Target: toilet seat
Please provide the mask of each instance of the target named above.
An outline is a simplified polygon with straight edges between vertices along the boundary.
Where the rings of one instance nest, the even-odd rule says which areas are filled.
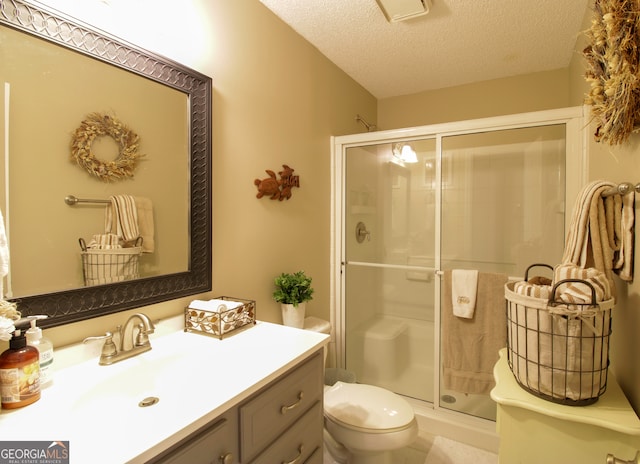
[[[415,419],[413,410],[407,401],[391,391],[372,385],[346,383],[338,381],[332,386],[326,389],[324,395],[324,410],[328,420],[335,421],[348,429],[370,433],[384,433],[401,430],[411,426]]]

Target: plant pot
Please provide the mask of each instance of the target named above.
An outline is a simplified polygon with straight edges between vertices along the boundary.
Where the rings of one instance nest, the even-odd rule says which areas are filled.
[[[281,304],[283,324],[287,326],[298,328],[302,329],[304,325],[306,302],[302,302],[304,303],[299,303],[297,307],[294,307],[293,304]]]

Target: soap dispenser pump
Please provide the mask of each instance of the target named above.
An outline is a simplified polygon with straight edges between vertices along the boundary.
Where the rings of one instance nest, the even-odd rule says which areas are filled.
[[[16,329],[9,342],[10,346],[0,356],[0,396],[2,409],[14,409],[26,406],[41,398],[40,386],[39,353],[37,349],[28,345],[25,335],[20,329]]]
[[[34,347],[38,350],[39,354],[40,380],[40,388],[42,389],[47,387],[52,383],[53,375],[52,367],[54,359],[53,352],[53,345],[51,341],[43,336],[42,329],[36,326],[37,320],[48,318],[46,315],[28,316],[27,318],[30,322],[31,327],[26,332],[26,336],[27,344]]]

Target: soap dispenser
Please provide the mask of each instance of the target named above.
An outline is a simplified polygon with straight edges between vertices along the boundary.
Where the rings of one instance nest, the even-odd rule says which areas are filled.
[[[14,409],[26,406],[41,398],[40,386],[39,353],[36,348],[28,345],[25,335],[20,329],[16,329],[11,339],[9,348],[0,355],[0,396],[2,409]]]
[[[31,327],[26,332],[27,345],[35,347],[39,353],[40,383],[40,388],[42,389],[51,385],[53,378],[53,372],[52,367],[54,359],[53,354],[53,345],[49,339],[43,337],[42,329],[36,326],[37,320],[46,318],[46,315],[28,316],[27,318],[30,322]]]

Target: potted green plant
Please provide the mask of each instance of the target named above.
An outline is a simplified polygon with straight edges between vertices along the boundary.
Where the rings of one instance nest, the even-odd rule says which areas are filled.
[[[303,328],[306,308],[306,302],[312,300],[314,290],[311,285],[312,283],[312,278],[306,275],[304,271],[300,271],[293,273],[283,273],[275,278],[274,282],[276,289],[273,294],[274,301],[281,303],[284,325],[300,328]]]

